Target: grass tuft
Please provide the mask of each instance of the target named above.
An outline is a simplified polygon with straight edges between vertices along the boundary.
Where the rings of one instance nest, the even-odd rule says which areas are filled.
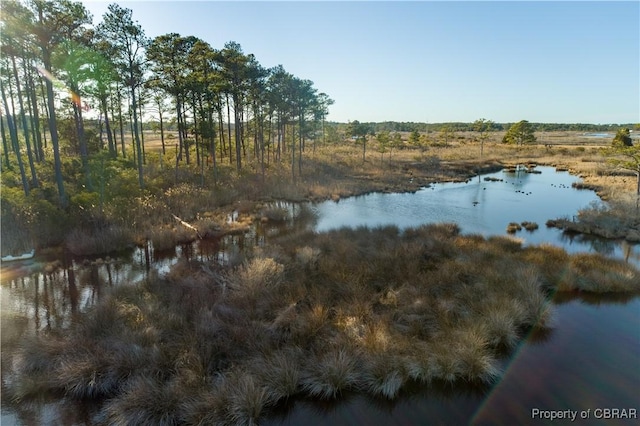
[[[361,383],[357,360],[353,355],[345,350],[336,350],[334,349],[322,355],[311,358],[303,371],[301,383],[303,392],[310,396],[325,399],[334,399],[346,390],[355,388]]]

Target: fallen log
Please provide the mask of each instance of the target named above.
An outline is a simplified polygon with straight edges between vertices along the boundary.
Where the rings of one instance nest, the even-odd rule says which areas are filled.
[[[201,239],[202,239],[202,237],[197,228],[188,223],[175,215],[176,214],[172,214],[173,218],[184,226],[195,231],[198,238]]]

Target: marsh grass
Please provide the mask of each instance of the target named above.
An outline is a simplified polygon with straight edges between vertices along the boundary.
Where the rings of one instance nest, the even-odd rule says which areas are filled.
[[[576,254],[571,258],[570,267],[572,274],[568,274],[559,282],[558,289],[567,291],[574,290],[578,290],[596,293],[625,292],[636,292],[640,291],[640,273],[632,266],[620,260],[607,258],[598,254]]]
[[[85,204],[75,203],[84,208],[72,215],[34,199],[34,205],[23,206],[11,198],[6,207],[21,207],[12,214],[9,208],[3,210],[3,223],[16,226],[2,226],[2,252],[19,254],[29,250],[62,243],[74,227],[80,229],[69,243],[79,253],[86,249],[94,251],[110,250],[115,245],[100,243],[108,236],[98,236],[106,231],[83,228],[102,228],[93,219],[105,219],[107,223],[127,229],[129,237],[125,245],[144,241],[147,234],[154,234],[154,229],[171,223],[174,214],[191,224],[207,212],[238,212],[249,215],[254,213],[256,202],[283,200],[295,201],[336,199],[373,192],[398,192],[415,191],[425,185],[438,181],[465,180],[479,173],[498,169],[508,164],[560,165],[583,178],[585,185],[599,188],[599,193],[615,201],[620,193],[633,192],[635,179],[610,169],[599,149],[602,142],[586,138],[577,132],[537,132],[539,145],[513,147],[500,143],[501,132],[492,132],[484,147],[484,156],[479,160],[480,145],[472,132],[462,132],[457,139],[447,146],[430,146],[426,154],[407,144],[401,149],[396,149],[382,162],[372,157],[363,162],[361,148],[350,142],[323,145],[319,144],[313,153],[306,153],[301,176],[291,177],[291,165],[288,158],[268,164],[266,175],[262,176],[260,164],[250,156],[246,158],[244,169],[239,172],[229,164],[218,164],[218,181],[214,184],[210,167],[203,178],[199,166],[181,164],[175,174],[172,167],[159,167],[160,159],[158,152],[149,151],[150,160],[145,167],[146,191],[137,190],[135,172],[121,164],[112,164],[119,179],[112,179],[106,190],[104,206],[88,211]],[[233,232],[216,224],[211,226],[211,234]],[[162,160],[168,165],[171,155]],[[190,238],[176,238],[184,242]],[[38,220],[33,222],[32,212]],[[12,192],[17,186],[10,185]]]
[[[333,349],[323,354],[317,354],[309,359],[303,371],[301,382],[302,391],[309,396],[324,399],[331,399],[335,398],[345,391],[357,388],[361,380],[361,375],[359,371],[357,358],[345,349]]]
[[[552,224],[564,230],[579,232],[601,236],[607,238],[623,238],[633,242],[640,240],[640,209],[637,208],[635,197],[627,197],[619,196],[614,200],[610,200],[607,204],[601,203],[593,203],[588,207],[579,211],[577,219],[572,221],[565,219],[561,219]]]
[[[106,227],[89,229],[75,228],[66,238],[65,243],[70,252],[76,255],[90,255],[120,251],[125,249],[131,246],[132,236],[131,232],[125,227],[117,225],[104,226]]]
[[[271,245],[249,252],[241,263],[227,266],[182,260],[161,277],[154,273],[140,283],[110,288],[99,303],[65,333],[31,339],[21,350],[11,397],[22,402],[45,393],[101,402],[101,417],[114,424],[256,424],[270,409],[294,397],[333,400],[355,391],[385,400],[397,398],[410,383],[490,384],[500,376],[497,359],[513,351],[530,330],[553,327],[548,295],[557,291],[639,291],[640,275],[631,266],[594,255],[570,255],[552,246],[523,247],[521,241],[507,236],[486,239],[479,235],[461,236],[457,225],[439,224],[400,231],[397,227],[345,229],[318,234],[306,232],[274,239]]]

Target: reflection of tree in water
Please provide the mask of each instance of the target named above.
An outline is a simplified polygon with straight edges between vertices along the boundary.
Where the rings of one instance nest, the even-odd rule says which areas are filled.
[[[561,242],[568,242],[570,246],[574,242],[587,245],[597,253],[605,255],[610,255],[614,254],[617,243],[616,241],[597,237],[589,235],[572,232],[562,232],[560,236]]]
[[[616,240],[603,238],[596,236],[568,231],[560,233],[560,240],[570,245],[574,242],[587,245],[595,252],[603,255],[615,257],[616,248],[619,246],[622,254],[622,258],[625,262],[640,265],[640,251],[638,251],[639,244],[630,243],[625,240]]]
[[[96,304],[102,293],[102,288],[133,281],[130,272],[132,268],[114,264],[100,264],[80,265],[71,261],[66,267],[58,269],[50,273],[38,272],[29,275],[16,278],[3,285],[8,291],[9,305],[5,308],[13,314],[26,316],[29,320],[31,329],[36,332],[60,329],[69,325],[74,321],[78,320],[80,314]]]
[[[640,265],[640,251],[636,252],[636,248],[640,247],[638,244],[632,244],[625,240],[621,241],[621,246],[624,260],[627,262],[631,261],[637,265]]]
[[[512,169],[507,169],[503,170],[504,178],[506,184],[511,183],[515,189],[522,189],[527,183],[532,174],[527,173],[525,166],[518,165],[514,172]]]

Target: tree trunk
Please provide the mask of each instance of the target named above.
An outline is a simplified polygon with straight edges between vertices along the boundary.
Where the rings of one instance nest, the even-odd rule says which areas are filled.
[[[135,88],[133,85],[131,88],[132,106],[134,135],[136,147],[138,154],[137,159],[137,163],[139,182],[140,189],[144,189],[143,168],[142,157],[141,152],[141,143],[138,131],[137,101]],[[134,81],[134,77],[133,74],[130,74],[130,81]]]
[[[296,147],[295,130],[295,126],[294,124],[291,126],[292,130],[292,140],[291,138],[292,144],[291,150],[292,154],[292,180],[295,184],[295,155]]]
[[[74,118],[75,118],[77,134],[78,139],[82,164],[85,175],[86,186],[89,191],[93,191],[88,160],[88,151],[84,129],[84,124],[82,114],[82,106],[79,96],[78,98],[78,102],[73,101]],[[78,92],[74,90],[74,94]]]
[[[237,171],[240,171],[242,167],[241,153],[242,137],[242,130],[240,124],[240,110],[242,109],[239,104],[238,100],[236,96],[234,96],[234,117],[235,129],[234,133],[235,137],[236,163],[236,167]]]
[[[117,92],[118,108],[119,116],[119,120],[120,138],[122,153],[122,157],[126,159],[126,147],[124,139],[124,127],[122,109],[122,95],[119,88],[116,88]]]
[[[176,120],[178,136],[178,144],[179,148],[178,149],[177,156],[178,161],[182,160],[183,144],[182,119],[182,109],[180,99],[178,95],[176,95]]]
[[[224,127],[223,117],[222,106],[223,105],[219,104],[219,108],[217,109],[218,115],[218,132],[220,139],[219,147],[220,153],[221,160],[226,152],[226,145]]]
[[[7,124],[9,128],[10,135],[12,143],[13,149],[16,153],[16,157],[18,164],[19,168],[24,192],[27,197],[29,194],[29,187],[21,155],[19,146],[16,126],[12,115],[11,115],[4,88],[4,85],[0,79],[0,90],[7,118]]]
[[[195,97],[196,96],[192,97],[193,118],[194,122],[194,133],[196,153],[196,163],[197,165],[201,165],[201,161],[202,161],[199,144],[198,130],[197,111]]]
[[[10,170],[11,166],[9,156],[9,151],[7,139],[5,131],[4,121],[4,117],[0,113],[0,129],[2,141],[3,151],[5,163],[5,167]]]
[[[135,129],[134,130],[133,112],[136,110],[132,110],[132,105],[131,107],[130,99],[128,99],[128,111],[129,115],[128,120],[129,118],[129,129],[131,140],[133,154],[133,158],[134,164],[137,160],[138,150],[137,151],[136,142],[136,138],[134,133],[137,132],[137,128]]]
[[[213,106],[209,104],[208,111],[208,116],[209,124],[211,131],[210,138],[210,151],[212,156],[214,184],[214,186],[217,186],[217,161],[216,156],[215,137],[216,137],[214,129],[215,129],[215,125],[213,115]]]
[[[44,128],[45,122],[48,123],[49,118],[49,114],[47,100],[45,92],[45,86],[42,80],[44,79],[40,79],[40,85],[42,101],[43,109],[44,107],[45,118],[43,122],[43,126]],[[48,148],[47,144],[46,133],[43,128],[43,140],[44,148]],[[49,131],[50,133],[50,128]],[[44,159],[44,154],[43,157]]]
[[[104,115],[104,119],[105,127],[107,135],[108,143],[108,149],[110,154],[114,159],[117,155],[116,148],[114,142],[113,135],[111,131],[110,123],[109,118],[109,113],[107,105],[107,98],[106,94],[100,95],[100,103],[102,111]]]
[[[303,132],[304,112],[301,110],[299,113],[299,151],[298,162],[299,176],[302,177],[302,157],[304,141]]]
[[[32,67],[28,67],[23,63],[28,79],[28,91],[30,98],[30,106],[29,110],[33,127],[33,132],[35,136],[34,145],[35,143],[34,150],[36,154],[36,160],[40,162],[44,161],[44,155],[42,139],[42,133],[40,127],[40,116],[38,106],[36,90],[31,71]]]
[[[230,95],[226,94],[227,114],[228,139],[229,141],[229,158],[230,164],[233,164],[233,158],[232,153],[233,151],[231,139],[231,122],[230,107],[229,96]]]
[[[277,154],[277,161],[280,162],[281,160],[281,150],[282,132],[282,128],[281,117],[282,116],[278,115],[277,122]]]
[[[166,155],[165,144],[164,131],[163,116],[162,103],[158,101],[158,108],[160,127],[160,131],[162,150],[162,156]]]
[[[27,122],[23,100],[20,88],[15,56],[11,56],[16,89],[20,111],[20,115],[22,124],[28,159],[31,176],[31,184],[35,187],[39,186],[35,168],[33,154],[31,148],[29,127]]]
[[[143,104],[140,100],[142,98],[142,94],[140,92],[139,96],[139,101],[138,107],[140,123],[140,135],[142,162],[142,163],[146,165],[146,161],[145,142],[144,138],[143,121]]]

